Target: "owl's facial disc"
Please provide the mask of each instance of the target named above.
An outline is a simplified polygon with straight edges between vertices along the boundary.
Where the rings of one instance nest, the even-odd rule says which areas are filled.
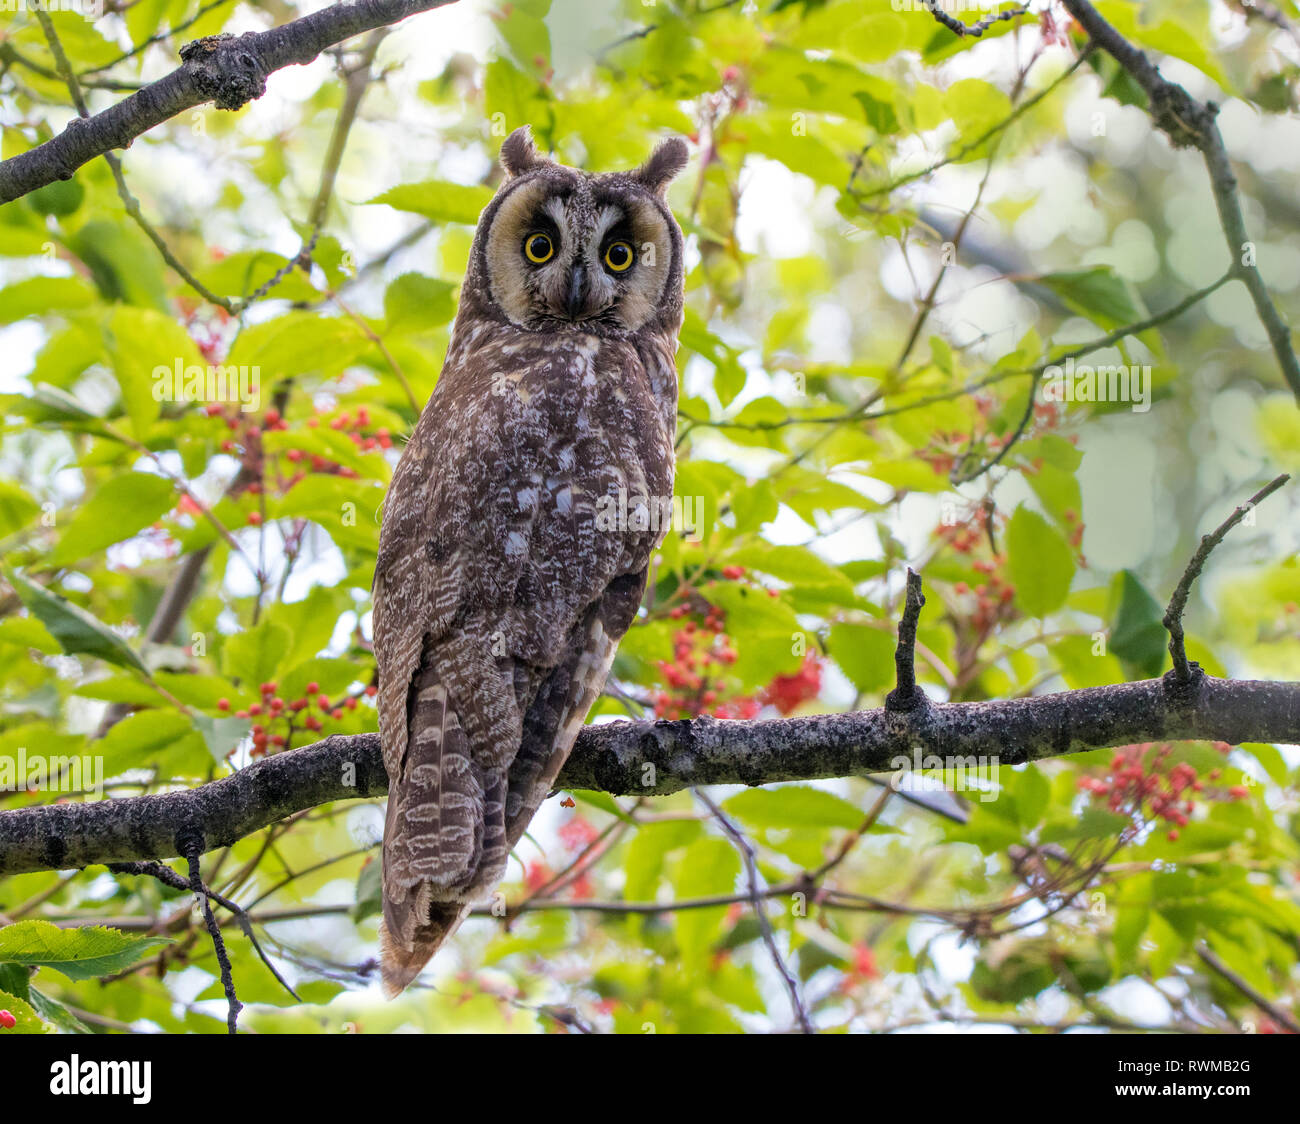
[[[635,332],[658,311],[672,261],[673,241],[663,214],[645,193],[611,177],[593,176],[564,169],[562,174],[540,174],[520,183],[504,198],[488,232],[487,257],[492,295],[511,322],[536,332],[572,326],[588,332]]]

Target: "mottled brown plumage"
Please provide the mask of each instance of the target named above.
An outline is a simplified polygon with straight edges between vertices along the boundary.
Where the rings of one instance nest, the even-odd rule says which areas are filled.
[[[637,613],[651,556],[666,529],[660,520],[612,519],[609,513],[665,504],[672,492],[676,398],[675,354],[683,301],[682,235],[663,199],[668,183],[686,161],[685,144],[670,139],[634,172],[591,175],[539,157],[526,128],[506,139],[500,156],[508,177],[480,217],[452,338],[440,379],[406,447],[386,498],[374,587],[374,645],[379,675],[379,721],[390,790],[384,841],[383,979],[390,996],[404,988],[504,872],[507,858],[552,785],[607,675],[616,645]]]

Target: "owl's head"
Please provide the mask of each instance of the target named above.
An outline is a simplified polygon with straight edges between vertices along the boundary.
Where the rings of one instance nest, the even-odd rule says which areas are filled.
[[[527,126],[514,131],[502,145],[501,160],[507,177],[479,219],[460,314],[503,319],[523,329],[550,332],[572,328],[597,335],[623,335],[648,329],[676,332],[681,323],[683,298],[682,233],[665,201],[667,186],[688,160],[686,145],[679,137],[664,141],[640,167],[628,172],[593,174],[555,163],[537,152]]]

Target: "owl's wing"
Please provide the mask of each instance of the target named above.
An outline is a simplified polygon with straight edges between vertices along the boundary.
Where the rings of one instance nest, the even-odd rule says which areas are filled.
[[[485,858],[506,853],[504,814],[506,779],[504,770],[485,770],[475,759],[446,686],[439,678],[437,658],[428,650],[409,688],[408,701],[400,720],[406,722],[406,752],[396,771],[390,771],[390,791],[384,835],[384,881],[381,959],[384,988],[390,997],[404,989],[469,912],[466,892]]]
[[[507,769],[482,766],[474,756],[445,683],[439,678],[439,652],[427,649],[410,691],[406,755],[391,780],[384,844],[384,921],[380,936],[384,990],[391,996],[402,991],[467,916],[474,891],[496,883],[504,873],[508,856],[555,782],[589,710],[603,688],[617,644],[635,616],[644,588],[646,571],[614,580],[572,629],[561,660],[554,668],[540,669],[518,661],[515,676],[527,703],[517,750]]]
[[[531,819],[553,787],[587,715],[603,688],[618,644],[632,623],[645,590],[646,570],[616,577],[573,629],[562,661],[543,678],[524,715],[522,742],[509,771],[505,810],[507,849],[515,847]]]

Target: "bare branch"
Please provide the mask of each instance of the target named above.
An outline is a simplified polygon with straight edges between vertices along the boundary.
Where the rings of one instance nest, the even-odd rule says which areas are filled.
[[[96,157],[129,145],[135,138],[189,108],[211,101],[220,109],[236,110],[265,93],[267,76],[287,66],[308,64],[327,48],[359,34],[447,4],[455,0],[355,0],[326,8],[266,32],[213,36],[186,44],[181,50],[182,65],[163,78],[143,88],[103,112],[87,118],[74,118],[59,136],[0,163],[0,205],[57,180],[70,178],[78,168]]]
[[[1300,684],[1196,677],[1186,686],[1169,677],[1018,699],[928,705],[905,711],[876,710],[769,720],[625,721],[586,726],[557,783],[560,787],[639,796],[660,795],[704,784],[759,784],[896,772],[921,756],[982,757],[1007,766],[1093,749],[1162,740],[1206,740],[1300,744]],[[268,757],[228,777],[189,790],[86,803],[61,803],[0,812],[0,875],[184,855],[186,840],[198,835],[205,851],[228,845],[292,814],[332,801],[383,797],[388,786],[377,734],[330,737],[314,745]]]

